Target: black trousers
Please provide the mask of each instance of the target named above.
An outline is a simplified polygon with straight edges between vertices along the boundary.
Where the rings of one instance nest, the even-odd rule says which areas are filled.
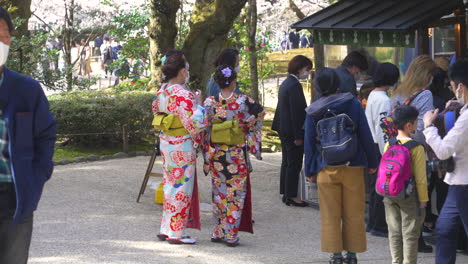
[[[0,264],[27,264],[28,258],[33,226],[33,216],[32,214],[26,217],[18,224],[13,225],[12,222],[14,213],[16,206],[16,199],[13,184],[0,183]]]
[[[367,226],[367,231],[376,231],[384,233],[388,233],[388,229],[386,221],[385,212],[385,208],[383,202],[383,197],[377,194],[375,190],[376,181],[377,177],[377,173],[369,174],[369,216]],[[378,149],[378,145],[376,145],[377,153],[379,153],[378,160],[382,159],[381,158],[380,152]]]
[[[282,158],[280,178],[280,194],[283,194],[286,198],[290,198],[297,197],[298,193],[298,189],[299,177],[302,167],[303,162],[304,148],[303,146],[296,146],[294,143],[294,139],[285,137],[280,137],[281,142],[282,146]]]

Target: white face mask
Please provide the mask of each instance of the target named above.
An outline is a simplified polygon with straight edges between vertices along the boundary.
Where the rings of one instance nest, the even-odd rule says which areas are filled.
[[[190,75],[189,71],[186,71],[185,85],[186,84],[188,84],[190,79]]]
[[[310,72],[306,70],[304,71],[298,76],[300,78],[298,79],[303,79],[303,80],[308,78],[310,73]]]
[[[240,69],[240,65],[237,65],[234,70],[236,73],[239,73],[241,68]]]
[[[458,87],[455,93],[458,103],[462,104],[463,106],[465,103],[465,89],[461,87],[461,82],[458,86]],[[462,89],[462,93],[460,97],[459,95],[460,89],[461,91]]]
[[[6,64],[9,53],[9,46],[0,41],[0,66],[4,66]]]

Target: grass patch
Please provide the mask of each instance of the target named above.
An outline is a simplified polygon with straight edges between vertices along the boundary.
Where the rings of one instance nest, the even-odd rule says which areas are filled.
[[[122,146],[106,147],[93,148],[89,147],[66,146],[62,146],[58,142],[55,147],[55,151],[53,159],[56,162],[62,160],[71,160],[78,157],[87,157],[92,154],[100,156],[105,155],[111,155],[123,151]],[[129,145],[129,152],[142,151],[148,151],[153,149],[153,145],[149,143],[140,143],[142,144]]]

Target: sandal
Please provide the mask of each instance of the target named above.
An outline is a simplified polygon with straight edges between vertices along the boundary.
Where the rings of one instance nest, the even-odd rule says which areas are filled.
[[[165,240],[169,237],[167,235],[163,234],[158,234],[157,236],[160,241],[167,241]],[[182,237],[183,239],[186,238],[191,238],[191,237],[187,235],[183,235]]]
[[[236,240],[232,242],[230,242],[226,241],[226,245],[229,247],[237,247],[239,244],[239,239]]]
[[[181,239],[173,238],[169,238],[169,237],[165,240],[170,244],[179,244],[177,245],[184,244],[194,244],[196,243],[196,239],[190,238],[179,238]]]
[[[220,243],[225,242],[224,238],[212,237],[211,240],[211,242],[216,243]]]

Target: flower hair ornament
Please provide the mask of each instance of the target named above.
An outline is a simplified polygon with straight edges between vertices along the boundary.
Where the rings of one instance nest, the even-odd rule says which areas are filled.
[[[229,85],[230,82],[229,82],[228,78],[232,76],[232,70],[229,68],[227,67],[225,68],[221,71],[223,75],[226,79],[226,85]]]
[[[161,65],[165,65],[166,64],[166,60],[167,60],[166,56],[163,56],[161,59]]]

